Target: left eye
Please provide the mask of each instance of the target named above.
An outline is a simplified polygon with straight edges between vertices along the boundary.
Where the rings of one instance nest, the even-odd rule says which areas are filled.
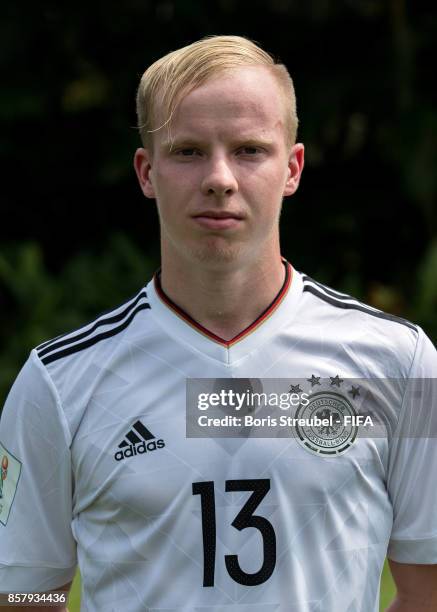
[[[253,155],[259,152],[259,150],[257,147],[247,146],[246,147],[242,147],[240,150],[241,153],[248,155]]]
[[[181,149],[177,151],[176,150],[176,154],[188,157],[195,155],[197,152],[197,150],[193,148],[184,148],[186,149]]]

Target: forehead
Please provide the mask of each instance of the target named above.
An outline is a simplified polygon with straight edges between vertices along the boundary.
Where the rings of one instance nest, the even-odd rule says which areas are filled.
[[[178,104],[171,122],[172,137],[176,138],[183,133],[188,132],[194,134],[209,130],[224,132],[244,131],[268,132],[272,135],[283,132],[285,123],[285,107],[284,94],[276,79],[267,68],[257,66],[236,68],[219,73],[183,97]],[[156,135],[164,139],[166,130],[160,130]]]

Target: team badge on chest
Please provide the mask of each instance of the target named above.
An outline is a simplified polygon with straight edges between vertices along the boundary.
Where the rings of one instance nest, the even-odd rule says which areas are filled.
[[[299,440],[304,447],[316,454],[324,456],[337,456],[347,451],[355,441],[358,431],[357,413],[348,399],[338,393],[321,391],[312,395],[307,405],[301,405],[296,412],[296,416],[299,420],[296,425],[296,433]]]

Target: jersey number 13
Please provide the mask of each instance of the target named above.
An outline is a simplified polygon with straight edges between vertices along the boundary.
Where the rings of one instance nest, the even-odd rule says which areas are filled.
[[[239,531],[249,527],[257,528],[260,532],[263,542],[263,561],[260,569],[254,573],[247,573],[241,569],[238,559],[238,555],[225,555],[226,569],[233,580],[240,584],[247,586],[254,586],[259,585],[267,581],[273,573],[276,562],[276,537],[272,524],[264,517],[253,514],[270,489],[270,479],[249,479],[245,480],[225,480],[225,492],[246,491],[254,491],[232,522],[232,526]],[[214,587],[216,552],[216,521],[215,488],[213,481],[192,483],[192,495],[200,495],[201,499],[202,528],[204,555],[203,587]]]

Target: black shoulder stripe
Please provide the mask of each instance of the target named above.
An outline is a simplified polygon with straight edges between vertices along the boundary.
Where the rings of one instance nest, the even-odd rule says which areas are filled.
[[[350,299],[354,300],[358,302],[358,300],[347,294],[342,293],[332,289],[320,283],[307,275],[303,275],[303,279],[304,283],[310,282],[320,288],[328,294],[333,297],[340,300]]]
[[[308,276],[304,276],[304,284],[312,284],[316,286],[315,289],[319,288],[323,293],[327,294],[336,299],[342,301],[346,301],[349,303],[350,299],[356,304],[365,308],[373,312],[379,312],[383,314],[387,314],[367,304],[362,304],[358,299],[351,296],[347,294],[341,293],[331,288],[324,285]],[[395,317],[395,319],[404,320],[399,317]],[[386,315],[389,316],[395,316],[393,315]]]
[[[309,284],[304,284],[303,291],[307,291],[326,302],[336,307],[344,309],[354,309],[368,314],[375,317],[399,323],[417,332],[416,326],[404,319],[376,310],[370,309],[359,303],[353,303],[339,300],[331,297]]]
[[[71,331],[59,335],[55,337],[40,344],[36,347],[37,351],[38,351],[60,339],[63,338],[71,333],[74,333]]]
[[[130,303],[129,306],[119,313],[110,317],[102,318],[98,318],[93,326],[83,332],[74,335],[70,335],[75,332],[70,332],[45,343],[37,348],[38,355],[40,358],[53,350],[60,348],[74,342],[81,340],[94,332],[99,327],[103,325],[107,325],[119,322],[121,320],[134,308],[141,298],[146,298],[147,296],[146,292],[142,291],[133,302]],[[60,340],[60,338],[65,338],[64,340]]]
[[[102,333],[92,337],[80,343],[68,347],[63,350],[51,353],[42,359],[42,363],[46,365],[54,361],[83,350],[99,342],[104,339],[114,336],[126,329],[138,312],[152,307],[147,303],[141,303],[131,312],[129,316],[122,324],[117,327],[112,328]]]

